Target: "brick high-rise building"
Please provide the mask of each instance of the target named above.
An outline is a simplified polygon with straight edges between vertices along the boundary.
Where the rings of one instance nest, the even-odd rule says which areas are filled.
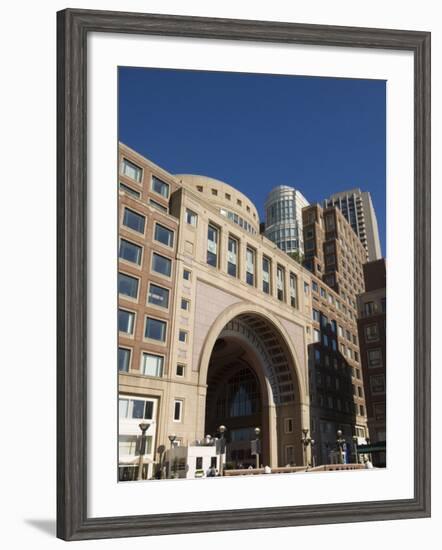
[[[363,263],[366,259],[365,250],[341,212],[335,207],[323,209],[318,205],[312,205],[303,209],[305,265],[312,273],[312,304],[313,342],[309,350],[309,371],[310,375],[312,432],[317,443],[316,454],[319,461],[325,462],[335,446],[337,430],[342,430],[348,446],[348,459],[355,460],[353,436],[359,444],[364,443],[368,434],[357,325],[357,295],[364,291],[363,272]]]
[[[381,258],[381,250],[377,220],[371,196],[369,192],[363,192],[358,187],[350,190],[336,193],[324,201],[323,207],[337,206],[340,209],[345,217],[360,240],[366,250],[368,261],[373,261]]]
[[[379,466],[386,466],[385,444],[386,440],[386,275],[385,260],[381,259],[364,265],[364,274],[366,291],[358,297],[359,318],[358,323],[361,357],[367,406],[368,423],[370,435],[370,442],[378,451],[372,453],[373,463]]]
[[[356,296],[363,292],[365,288],[364,284],[363,265],[366,261],[366,256],[364,247],[339,209],[335,207],[322,209],[318,204],[303,208],[304,246],[304,266],[341,296],[341,298],[353,311],[357,311]]]

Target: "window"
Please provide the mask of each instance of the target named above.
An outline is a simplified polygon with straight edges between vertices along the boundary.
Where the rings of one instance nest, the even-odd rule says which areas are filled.
[[[363,398],[363,391],[361,386],[359,386],[357,387],[358,391],[358,396],[361,398]]]
[[[318,285],[314,280],[312,283],[312,287],[313,291],[318,292]]]
[[[339,325],[338,326],[338,335],[339,337],[343,337],[343,327]]]
[[[263,255],[262,264],[262,289],[264,293],[269,294],[270,294],[271,288],[270,283],[271,261],[270,259],[264,256]]]
[[[316,329],[314,329],[313,332],[313,341],[315,342],[319,342],[320,340],[320,331]]]
[[[183,271],[183,279],[189,281],[191,278],[191,272],[189,270],[185,269]]]
[[[149,199],[149,204],[156,209],[162,212],[167,213],[168,213],[168,208],[165,206],[152,199]]]
[[[118,370],[124,372],[128,372],[130,363],[131,351],[128,349],[119,347],[118,350]]]
[[[334,254],[331,254],[326,256],[326,265],[335,265],[336,259]]]
[[[328,231],[336,229],[335,228],[335,222],[334,217],[333,215],[329,215],[327,216],[326,217],[326,228]]]
[[[285,272],[283,267],[279,266],[277,266],[277,296],[280,301],[285,301]]]
[[[198,185],[197,187],[197,191],[199,192],[203,192],[203,186]]]
[[[185,371],[185,365],[181,364],[177,364],[176,367],[176,376],[183,377],[184,377]]]
[[[305,282],[304,283],[304,292],[307,296],[309,293],[309,284]]]
[[[294,421],[293,423],[293,418],[285,418],[284,421],[284,432],[287,433],[293,433],[293,427]]]
[[[188,209],[186,209],[185,220],[186,218],[186,223],[195,227],[197,226],[197,214],[192,211]]]
[[[359,362],[359,356],[357,351],[352,352],[354,353],[354,358],[355,362]]]
[[[155,176],[152,176],[152,180],[151,187],[152,191],[161,195],[162,196],[167,199],[169,196],[169,185],[161,180]]]
[[[377,375],[375,376],[370,376],[370,386],[371,392],[373,395],[380,394],[384,394],[385,392],[385,383],[384,376],[382,375]]]
[[[173,247],[174,239],[174,232],[160,224],[156,223],[155,226],[155,230],[154,239],[159,242],[169,247]]]
[[[346,338],[350,343],[351,341],[351,334],[349,330],[346,330]]]
[[[237,265],[238,246],[238,242],[234,237],[229,237],[228,242],[228,246],[227,271],[230,276],[237,277],[238,270]]]
[[[375,303],[371,301],[372,302],[368,302],[364,303],[364,315],[366,316],[373,315],[375,311]]]
[[[187,331],[183,330],[179,330],[179,342],[186,343],[188,338],[188,334]]]
[[[120,240],[119,256],[120,258],[130,262],[135,263],[139,265],[141,264],[142,251],[142,247],[135,244],[124,239]]]
[[[368,353],[368,366],[374,368],[383,366],[382,365],[382,358],[381,349],[377,348],[376,349],[368,350],[367,355]]]
[[[141,168],[132,162],[126,159],[123,159],[121,165],[121,173],[126,176],[140,183],[142,179],[142,168]]]
[[[375,420],[379,421],[380,420],[385,420],[386,412],[384,403],[375,403],[374,405],[373,403],[373,408]]]
[[[156,253],[152,253],[152,270],[157,273],[170,277],[171,275],[171,267],[172,263],[170,259],[160,255]]]
[[[375,340],[379,339],[378,338],[378,326],[377,324],[373,324],[371,325],[367,325],[365,328],[365,338],[367,342]]]
[[[181,422],[182,418],[183,401],[181,400],[177,400],[177,398],[174,402],[173,421],[177,422]]]
[[[118,439],[119,445],[119,456],[139,456],[140,452],[140,447],[141,439],[136,435],[119,435]],[[146,436],[146,445],[143,454],[150,454],[152,451],[152,436]],[[136,466],[127,466],[125,467],[134,471],[131,475],[135,475],[135,470]],[[129,480],[126,476],[122,480]],[[129,478],[134,481],[135,477],[134,477]],[[120,468],[125,469],[124,466]]]
[[[294,273],[290,273],[290,302],[292,307],[297,308],[297,277]]]
[[[165,321],[160,320],[148,317],[146,317],[145,334],[145,338],[156,340],[162,342],[166,341],[166,329],[167,325]]]
[[[255,251],[252,249],[248,247],[246,250],[246,281],[248,285],[254,286],[255,282],[254,274],[255,268]]]
[[[324,315],[322,315],[321,318],[321,324],[324,329],[328,326],[328,317]]]
[[[124,207],[123,225],[129,228],[142,234],[144,234],[145,224],[145,217],[130,209]]]
[[[211,191],[212,195],[217,196],[218,194],[218,190],[215,189],[211,189]]]
[[[328,345],[328,336],[325,334],[323,334],[322,337],[322,342],[323,346],[327,347]]]
[[[320,296],[324,298],[328,297],[327,296],[327,294],[324,288],[322,286],[320,289]]]
[[[135,314],[131,312],[121,309],[118,309],[118,330],[125,333],[129,334],[133,333],[134,326]]]
[[[119,397],[119,418],[140,420],[142,419],[149,420],[153,419],[154,404],[154,400],[147,400],[139,398],[133,398]]]
[[[125,274],[120,272],[118,275],[118,293],[133,298],[137,298],[138,294],[138,279]]]
[[[151,282],[149,286],[148,299],[148,303],[161,307],[165,308],[169,308],[169,289],[162,287],[152,283]]]
[[[364,416],[365,414],[365,409],[363,405],[359,405],[359,410],[360,416]]]
[[[333,333],[336,334],[337,330],[337,324],[335,320],[332,320],[331,323],[331,328]]]
[[[313,320],[319,322],[320,318],[320,314],[318,310],[314,309],[312,309],[312,316]]]
[[[208,225],[207,249],[207,263],[213,267],[217,267],[218,263],[218,244],[219,232],[217,228],[212,225]]]
[[[142,353],[142,370],[143,374],[154,377],[162,377],[163,375],[164,357],[162,356],[152,354],[148,353]]]
[[[231,195],[227,193],[225,193],[225,197],[227,200],[231,200]]]
[[[129,195],[136,198],[140,198],[141,197],[141,193],[135,190],[121,182],[119,184],[119,189]]]
[[[186,299],[182,298],[181,301],[181,309],[185,311],[189,311],[190,307],[190,301]]]
[[[203,457],[196,457],[195,468],[197,470],[202,470],[203,468]],[[213,193],[213,190],[212,191]]]

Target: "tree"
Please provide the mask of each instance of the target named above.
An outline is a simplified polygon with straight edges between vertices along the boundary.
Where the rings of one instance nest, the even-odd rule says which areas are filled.
[[[303,265],[304,259],[304,255],[298,250],[299,251],[289,252],[288,254],[290,257],[300,264]]]

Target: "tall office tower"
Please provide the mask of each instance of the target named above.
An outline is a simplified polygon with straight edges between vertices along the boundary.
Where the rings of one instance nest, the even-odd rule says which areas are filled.
[[[265,213],[266,217],[265,230],[265,236],[275,243],[283,251],[289,253],[304,252],[303,242],[302,209],[310,204],[298,190],[288,186],[281,185],[274,188],[269,194],[265,203]]]
[[[334,194],[324,201],[324,207],[335,206],[339,208],[359,238],[367,252],[367,257],[368,261],[372,261],[382,258],[377,220],[372,201],[371,196],[369,192],[362,192],[358,187],[350,190]]]

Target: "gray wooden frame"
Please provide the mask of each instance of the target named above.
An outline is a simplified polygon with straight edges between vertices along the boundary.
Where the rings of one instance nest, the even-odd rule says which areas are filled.
[[[136,536],[348,522],[425,517],[430,516],[430,33],[422,32],[237,20],[68,9],[57,14],[57,75],[58,93],[57,116],[58,129],[57,150],[57,241],[58,247],[57,280],[58,317],[57,348],[57,536],[66,540]],[[89,32],[103,32],[321,45],[406,50],[414,53],[415,129],[414,162],[415,217],[414,320],[415,342],[414,371],[415,390],[414,461],[414,498],[401,500],[183,513],[91,518],[87,517],[86,407],[87,385],[87,223],[87,143],[86,111],[87,87],[87,37]]]

